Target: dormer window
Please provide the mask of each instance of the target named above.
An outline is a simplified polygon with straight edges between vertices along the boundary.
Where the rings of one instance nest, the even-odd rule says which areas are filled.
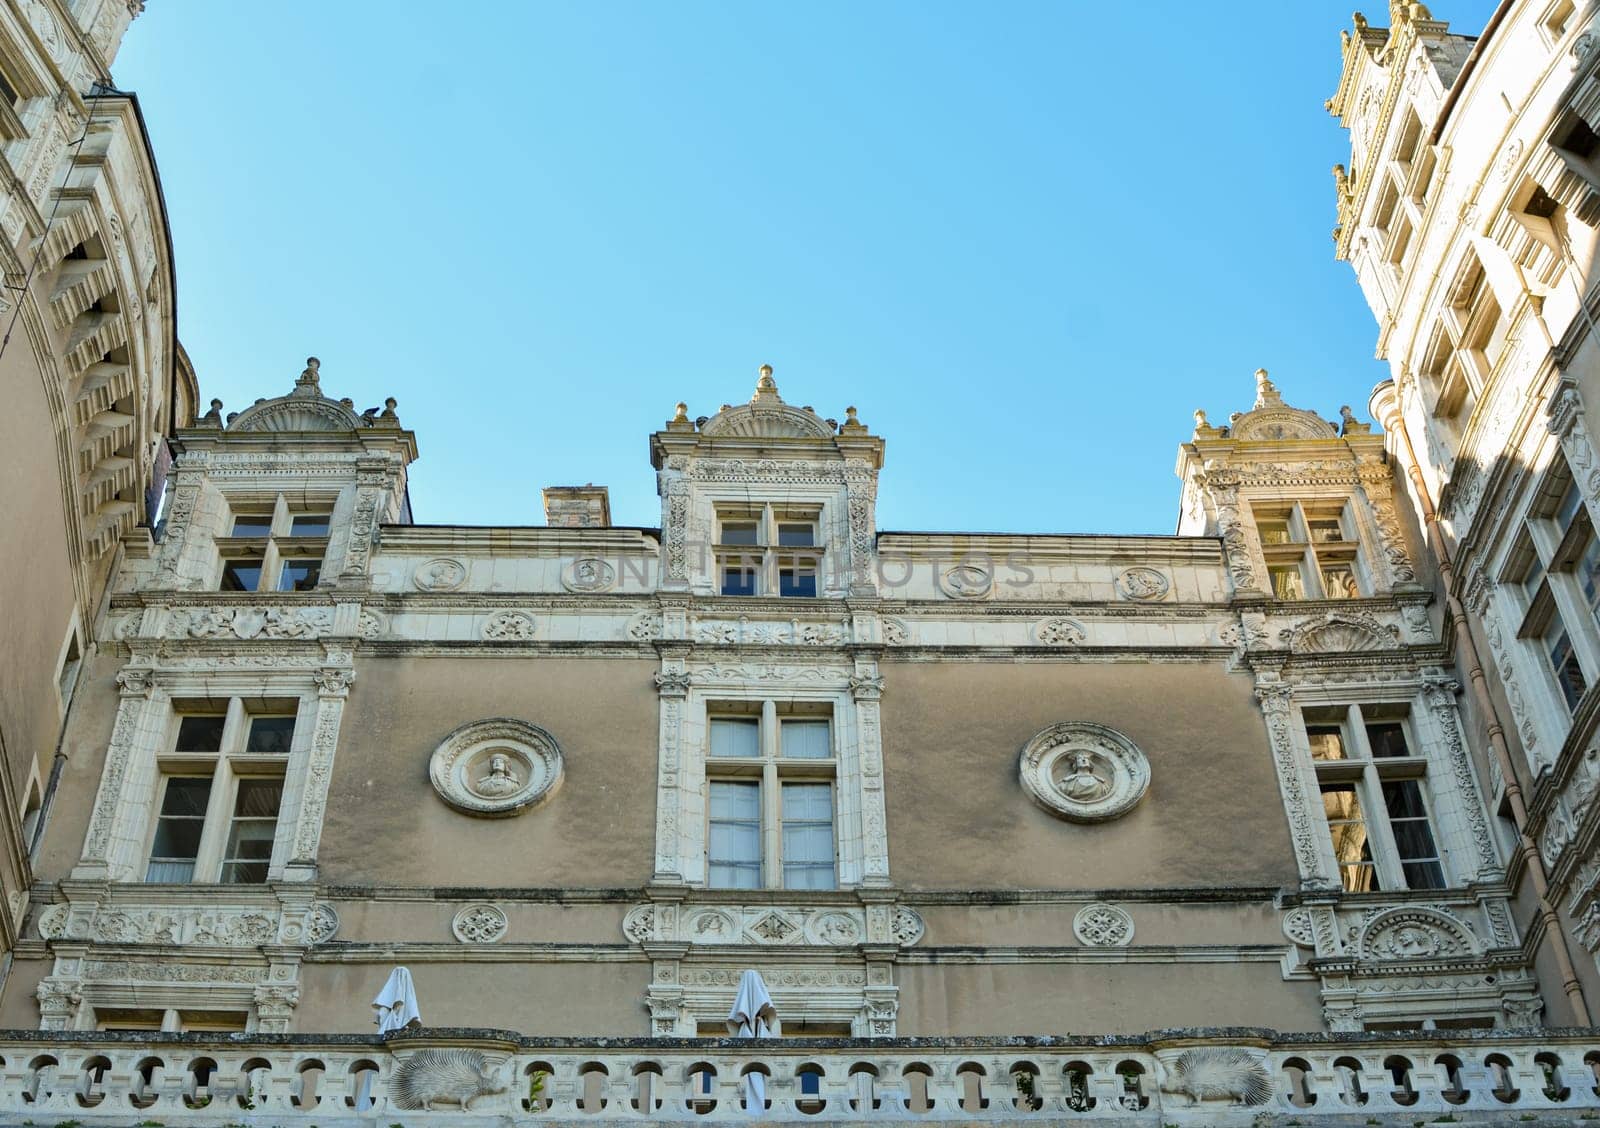
[[[280,494],[274,504],[257,509],[241,504],[232,513],[227,535],[216,539],[223,562],[219,586],[222,591],[310,591],[317,587],[331,529],[331,505],[293,510]]]
[[[718,510],[718,533],[716,551],[720,593],[724,595],[756,596],[774,594],[785,597],[817,597],[823,551],[818,540],[818,510],[796,510],[767,504],[756,508]]]
[[[1362,598],[1368,591],[1359,560],[1359,548],[1344,502],[1306,502],[1255,507],[1254,516],[1275,599],[1285,600]]]

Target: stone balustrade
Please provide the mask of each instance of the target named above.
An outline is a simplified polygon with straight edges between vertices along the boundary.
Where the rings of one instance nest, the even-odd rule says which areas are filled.
[[[786,1039],[758,1044],[734,1039],[523,1038],[509,1032],[433,1029],[393,1036],[44,1032],[0,1031],[0,1124],[322,1125],[354,1119],[391,1127],[469,1112],[476,1122],[700,1121],[749,1117],[741,1077],[765,1074],[766,1121],[848,1123],[885,1120],[1093,1123],[1100,1119],[1133,1125],[1302,1123],[1334,1118],[1353,1124],[1414,1124],[1433,1121],[1573,1123],[1600,1119],[1600,1031],[1444,1032],[1350,1035],[1281,1035],[1265,1030],[1180,1030],[1142,1036],[858,1039]]]

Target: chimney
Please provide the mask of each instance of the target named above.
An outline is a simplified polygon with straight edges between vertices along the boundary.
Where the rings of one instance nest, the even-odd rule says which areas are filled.
[[[542,492],[547,526],[573,528],[609,528],[610,524],[608,487],[591,485],[546,487]]]

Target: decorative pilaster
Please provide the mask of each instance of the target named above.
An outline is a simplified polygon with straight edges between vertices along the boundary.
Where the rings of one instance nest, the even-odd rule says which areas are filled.
[[[889,867],[886,814],[883,780],[880,704],[884,683],[875,660],[859,659],[848,683],[855,707],[859,737],[858,749],[861,780],[862,885],[885,886],[889,884]],[[851,876],[841,873],[841,880],[848,881]]]
[[[1259,681],[1255,693],[1266,720],[1276,769],[1304,889],[1335,889],[1338,883],[1328,875],[1324,861],[1324,854],[1318,834],[1322,819],[1314,807],[1314,796],[1318,794],[1301,763],[1293,737],[1291,687],[1276,681]]]
[[[349,653],[329,649],[327,656],[330,664],[320,668],[312,674],[318,693],[312,739],[306,767],[291,855],[283,873],[286,880],[315,880],[316,858],[326,812],[327,800],[344,708],[350,686],[356,678]]]
[[[683,871],[678,822],[682,773],[682,720],[691,678],[685,667],[685,654],[675,650],[663,654],[662,667],[654,677],[660,700],[657,808],[654,882],[682,883],[687,879]]]
[[[1385,567],[1389,586],[1393,588],[1413,587],[1418,579],[1406,546],[1403,530],[1396,509],[1391,471],[1387,465],[1375,458],[1363,458],[1357,468],[1357,474],[1368,502],[1376,530],[1379,552]]]
[[[1205,492],[1215,516],[1217,533],[1222,538],[1225,560],[1236,597],[1265,598],[1266,593],[1258,582],[1249,540],[1240,512],[1239,489],[1241,478],[1239,472],[1214,461],[1208,464],[1198,480]]]
[[[875,504],[877,476],[870,463],[860,459],[848,459],[844,468],[848,516],[850,567],[849,594],[856,597],[876,595]]]
[[[370,556],[376,537],[381,510],[384,506],[389,464],[385,458],[363,458],[358,460],[357,491],[349,526],[343,565],[338,578],[338,587],[360,588],[368,585]]]
[[[1485,814],[1486,806],[1480,794],[1458,720],[1456,698],[1461,686],[1440,671],[1432,671],[1425,674],[1422,693],[1442,741],[1454,786],[1456,802],[1465,815],[1475,852],[1476,880],[1491,882],[1501,877],[1501,869]]]
[[[1489,646],[1494,667],[1506,696],[1512,715],[1512,720],[1526,755],[1537,773],[1553,765],[1553,758],[1541,744],[1537,725],[1519,685],[1512,653],[1488,584],[1481,576],[1475,576],[1468,586],[1467,597],[1468,607],[1478,618]]]
[[[73,871],[73,878],[94,880],[128,876],[117,872],[113,862],[119,840],[126,838],[127,800],[138,773],[138,753],[151,727],[157,688],[153,669],[129,666],[116,675],[120,698],[118,712],[107,749],[104,769],[92,812],[81,859]]]
[[[1587,429],[1582,402],[1576,390],[1569,385],[1559,391],[1550,405],[1549,429],[1559,440],[1563,454],[1592,517],[1600,512],[1600,464],[1593,441]]]
[[[683,590],[688,588],[688,535],[690,492],[690,484],[685,474],[687,459],[682,456],[673,456],[667,460],[666,466],[660,473],[661,487],[667,498],[663,544],[664,563],[662,587],[667,590]]]

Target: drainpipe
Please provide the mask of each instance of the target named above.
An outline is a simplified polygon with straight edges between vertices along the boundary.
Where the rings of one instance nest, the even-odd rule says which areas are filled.
[[[1489,691],[1479,653],[1470,633],[1467,616],[1457,593],[1458,583],[1453,561],[1404,421],[1392,379],[1379,384],[1369,400],[1369,411],[1396,440],[1395,446],[1414,487],[1439,572],[1459,654],[1465,666],[1474,701],[1487,719],[1487,735],[1502,777],[1518,838],[1518,849],[1537,895],[1539,912],[1558,965],[1564,989],[1578,1025],[1588,1026],[1593,1024],[1557,912],[1549,899],[1549,883],[1541,857],[1527,829],[1527,808],[1503,728]]]

